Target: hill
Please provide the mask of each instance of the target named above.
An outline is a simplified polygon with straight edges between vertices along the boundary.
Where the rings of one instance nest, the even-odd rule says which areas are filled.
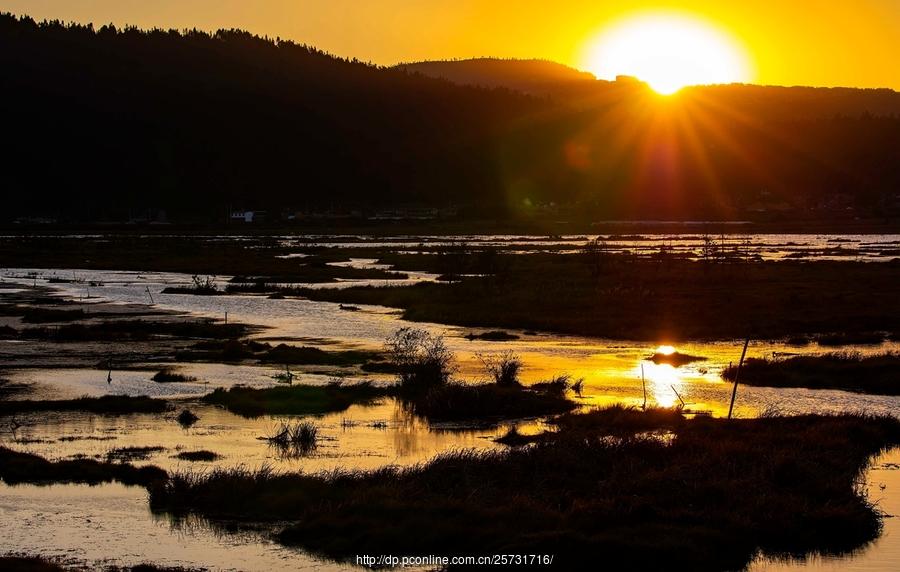
[[[5,204],[0,219],[41,216],[63,221],[129,220],[140,213],[166,211],[172,220],[222,221],[231,209],[264,209],[277,218],[283,213],[329,214],[371,213],[395,207],[451,207],[467,218],[548,216],[557,219],[833,219],[895,216],[900,208],[900,94],[889,90],[790,88],[733,85],[688,88],[668,99],[633,81],[602,82],[553,63],[486,60],[429,64],[429,70],[452,67],[454,82],[491,72],[491,88],[457,84],[405,68],[386,68],[335,57],[311,47],[228,29],[213,33],[67,25],[0,15],[0,83],[7,109],[0,149]],[[552,85],[562,86],[539,96],[522,85]]]
[[[505,88],[535,95],[544,95],[558,92],[562,88],[580,86],[596,83],[596,78],[591,74],[552,61],[532,59],[528,60],[485,58],[460,60],[428,61],[400,64],[396,68],[430,77],[444,79],[456,84],[477,86],[491,88]]]

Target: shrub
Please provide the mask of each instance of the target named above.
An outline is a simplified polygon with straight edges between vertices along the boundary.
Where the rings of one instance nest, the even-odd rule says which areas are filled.
[[[419,392],[432,387],[444,385],[448,382],[454,370],[454,356],[444,343],[443,336],[435,336],[424,330],[413,328],[400,328],[385,341],[385,348],[391,362],[396,369],[402,389],[410,391]]]
[[[176,418],[179,424],[186,428],[190,427],[196,423],[199,419],[199,417],[191,411],[187,409],[185,409],[180,412]]]
[[[523,365],[521,359],[510,349],[499,354],[489,355],[481,354],[477,354],[485,369],[493,380],[500,386],[516,386],[520,385],[518,377]]]

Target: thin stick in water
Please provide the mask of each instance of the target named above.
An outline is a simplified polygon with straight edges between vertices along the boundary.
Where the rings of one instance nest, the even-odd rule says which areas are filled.
[[[647,402],[647,395],[645,378],[644,371],[644,365],[645,364],[641,363],[641,374],[643,393],[643,402],[642,409],[646,410]]]
[[[745,358],[750,339],[749,336],[745,341],[740,360],[735,375],[733,389],[728,414],[728,418],[731,419],[736,398],[740,371]]]

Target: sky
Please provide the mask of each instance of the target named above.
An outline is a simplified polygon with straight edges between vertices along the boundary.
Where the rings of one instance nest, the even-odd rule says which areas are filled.
[[[702,21],[748,57],[750,70],[742,80],[761,84],[900,88],[900,0],[685,0],[679,1],[609,0],[325,0],[0,0],[0,10],[43,19],[148,27],[205,29],[240,28],[255,33],[313,45],[331,53],[383,65],[422,60],[479,57],[483,56],[550,59],[604,76],[604,61],[592,55],[591,48],[623,20],[644,14],[672,13]]]

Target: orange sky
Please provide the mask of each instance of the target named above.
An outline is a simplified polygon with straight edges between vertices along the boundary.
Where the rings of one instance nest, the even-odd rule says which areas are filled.
[[[33,17],[147,27],[215,29],[221,27],[238,27],[261,35],[278,36],[317,46],[329,52],[381,64],[420,60],[488,56],[550,59],[578,67],[586,68],[585,47],[615,21],[641,11],[674,9],[710,22],[742,45],[752,60],[755,84],[880,87],[900,88],[900,0],[759,0],[740,2],[717,0],[648,1],[636,0],[558,0],[554,2],[530,0],[207,0],[0,0],[0,10]]]

